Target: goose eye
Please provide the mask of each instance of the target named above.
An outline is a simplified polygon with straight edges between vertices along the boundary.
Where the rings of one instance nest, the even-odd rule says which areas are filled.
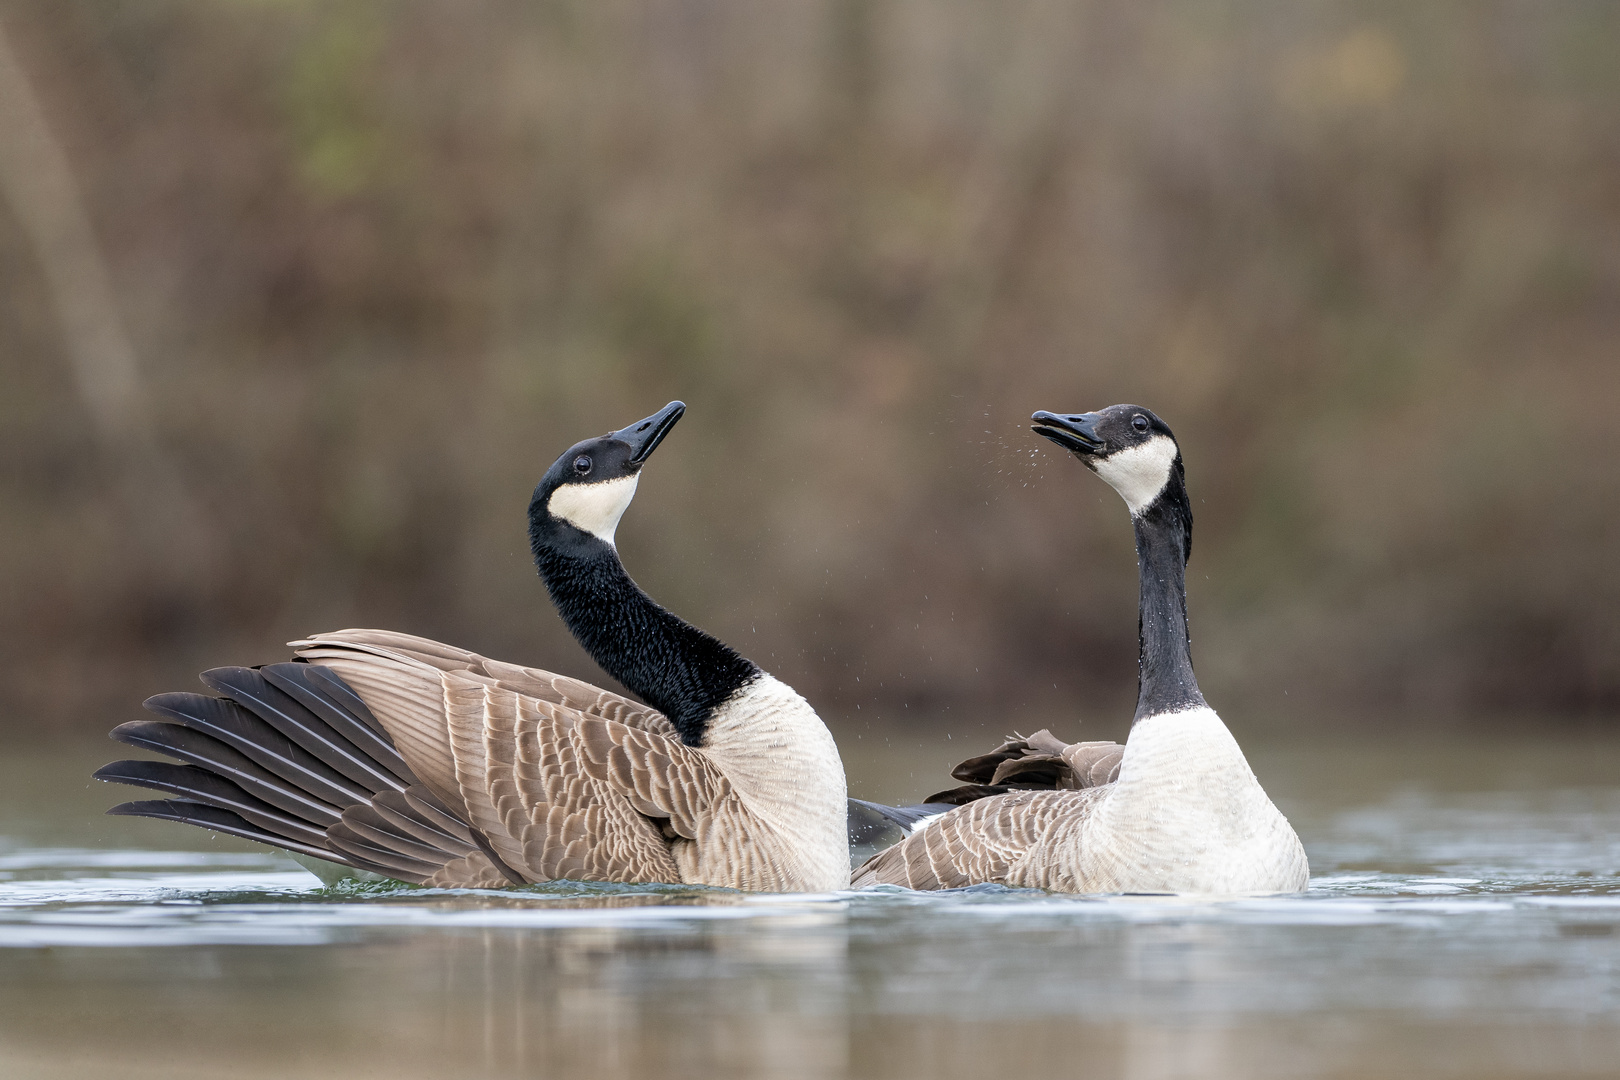
[[[574,460],[573,465],[576,474],[583,476],[590,472],[593,464],[592,459],[586,455],[580,455]]]
[[[1145,416],[1138,414],[1132,420],[1132,426],[1138,433],[1144,433],[1148,431],[1149,427],[1149,422]]]

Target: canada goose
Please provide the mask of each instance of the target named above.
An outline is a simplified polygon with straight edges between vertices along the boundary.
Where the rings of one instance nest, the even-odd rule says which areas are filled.
[[[1184,581],[1193,525],[1180,450],[1169,428],[1147,409],[1121,404],[1096,413],[1064,415],[1034,413],[1034,431],[1068,450],[1123,495],[1135,528],[1140,580],[1139,701],[1124,749],[1108,744],[1063,744],[1045,731],[958,767],[957,776],[977,783],[932,799],[965,802],[864,864],[854,875],[853,885],[894,884],[919,889],[949,888],[989,882],[1075,893],[1124,892],[1235,894],[1299,891],[1309,881],[1306,857],[1294,830],[1265,794],[1229,731],[1201,695],[1191,664]],[[995,784],[1063,789],[983,791],[985,780]]]
[[[345,630],[291,643],[300,662],[207,671],[202,681],[225,697],[164,693],[145,704],[164,721],[135,721],[115,728],[113,738],[187,762],[120,761],[97,771],[98,778],[168,791],[179,798],[122,804],[109,813],[172,819],[261,841],[312,858],[411,882],[450,887],[493,887],[558,879],[705,884],[763,891],[820,891],[846,887],[850,876],[845,774],[832,736],[805,699],[721,642],[658,606],[626,573],[614,544],[615,528],[636,490],[641,467],[685,411],[678,400],[636,425],[575,445],[554,462],[536,488],[528,512],[533,560],[569,630],[602,667],[648,703],[647,707],[575,679],[501,662],[418,637],[385,631]]]

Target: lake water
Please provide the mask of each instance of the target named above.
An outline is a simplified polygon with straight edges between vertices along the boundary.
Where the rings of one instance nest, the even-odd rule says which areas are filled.
[[[898,891],[782,897],[635,887],[538,887],[518,892],[334,891],[268,849],[171,824],[99,815],[128,791],[86,781],[87,770],[118,755],[113,745],[6,754],[0,764],[0,1075],[7,1078],[614,1077],[1465,1077],[1620,1076],[1620,743],[1589,739],[1524,743],[1462,739],[1450,744],[1389,743],[1252,750],[1252,764],[1305,840],[1314,872],[1308,895],[1208,903],[1162,898],[1074,898],[992,889],[928,895]],[[916,748],[870,739],[849,744],[854,794],[894,798],[921,794],[957,753],[931,747],[924,775],[893,785]]]

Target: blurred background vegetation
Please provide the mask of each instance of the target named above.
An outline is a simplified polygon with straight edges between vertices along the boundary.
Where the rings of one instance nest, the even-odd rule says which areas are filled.
[[[1029,412],[1135,402],[1157,410],[1181,437],[1198,524],[1189,580],[1195,654],[1207,695],[1242,732],[1609,722],[1620,710],[1620,469],[1620,64],[1620,7],[1607,1],[1357,0],[933,0],[0,0],[0,727],[12,739],[105,731],[152,692],[192,687],[201,667],[279,660],[290,637],[352,625],[393,627],[600,680],[553,614],[527,556],[523,512],[537,477],[566,446],[684,398],[689,415],[659,452],[619,533],[627,566],[655,597],[761,661],[848,729],[999,734],[1051,723],[1070,737],[1121,737],[1135,693],[1135,575],[1131,531],[1117,495],[1026,431]]]

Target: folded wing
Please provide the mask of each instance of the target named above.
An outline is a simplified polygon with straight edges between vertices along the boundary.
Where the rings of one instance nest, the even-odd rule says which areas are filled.
[[[853,874],[852,888],[887,883],[920,890],[949,889],[984,883],[1019,884],[1017,870],[1054,828],[1086,813],[1097,791],[1018,791],[976,799],[929,821],[904,840],[871,858]]]
[[[962,761],[952,772],[952,777],[967,782],[962,786],[932,794],[925,802],[961,805],[975,800],[1019,790],[1082,790],[1111,783],[1117,778],[1125,746],[1114,742],[1098,741],[1067,744],[1044,729],[1029,736],[1014,735],[992,752]]]

